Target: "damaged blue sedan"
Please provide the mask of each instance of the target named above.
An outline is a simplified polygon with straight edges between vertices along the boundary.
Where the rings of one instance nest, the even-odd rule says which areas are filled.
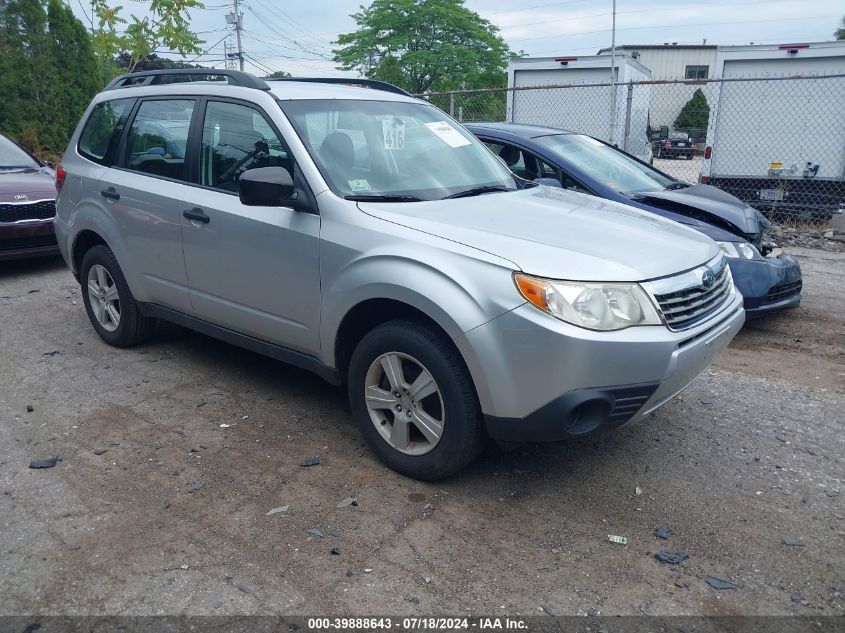
[[[692,227],[716,241],[728,257],[734,283],[743,295],[746,315],[753,316],[800,305],[802,278],[799,264],[795,256],[785,253],[772,257],[774,245],[766,238],[765,229],[771,224],[761,213],[730,194],[709,185],[688,183],[675,179],[609,144],[584,135],[551,128],[503,123],[473,123],[465,125],[510,167],[517,176],[543,184],[580,192],[619,202],[648,211]]]

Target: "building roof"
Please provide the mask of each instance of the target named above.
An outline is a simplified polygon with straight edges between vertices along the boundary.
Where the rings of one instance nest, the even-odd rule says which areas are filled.
[[[689,44],[667,43],[661,44],[647,44],[637,45],[633,44],[617,45],[615,49],[639,49],[637,50],[646,49],[714,49],[718,48],[718,45],[712,44]],[[599,54],[605,54],[611,51],[610,47],[599,49]]]

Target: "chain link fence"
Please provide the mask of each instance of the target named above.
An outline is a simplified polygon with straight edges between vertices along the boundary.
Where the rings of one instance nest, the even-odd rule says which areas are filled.
[[[623,84],[593,83],[458,91],[418,95],[463,122],[495,121],[551,127],[589,135],[613,144],[675,178],[692,183],[705,182],[731,193],[778,223],[825,226],[845,207],[845,74],[830,75],[632,82]]]

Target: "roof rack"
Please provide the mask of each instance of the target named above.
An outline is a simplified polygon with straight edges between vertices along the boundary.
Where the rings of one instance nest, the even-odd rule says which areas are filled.
[[[334,84],[354,86],[362,86],[405,96],[412,96],[411,94],[400,88],[392,84],[377,80],[362,78],[324,77],[289,77],[277,78],[273,78],[267,78],[273,81],[285,81]]]
[[[248,73],[234,70],[216,69],[166,69],[162,70],[143,71],[130,73],[119,76],[110,82],[104,90],[110,90],[128,87],[136,87],[163,84],[163,78],[176,76],[187,77],[187,81],[204,81],[210,77],[221,76],[226,77],[230,85],[240,86],[262,90],[269,90],[270,88],[266,82]]]

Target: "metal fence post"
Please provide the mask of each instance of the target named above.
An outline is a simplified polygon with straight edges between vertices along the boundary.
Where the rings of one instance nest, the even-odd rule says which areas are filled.
[[[449,95],[449,112],[450,116],[454,118],[455,114],[455,99],[454,92],[450,92]]]
[[[627,89],[626,109],[625,118],[624,129],[623,150],[628,152],[629,148],[629,142],[631,123],[633,92],[633,82],[629,82]]]

